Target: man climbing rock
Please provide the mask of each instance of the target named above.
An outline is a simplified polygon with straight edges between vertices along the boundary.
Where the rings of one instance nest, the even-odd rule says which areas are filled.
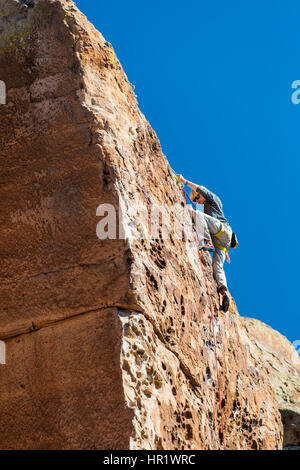
[[[217,283],[218,291],[222,296],[222,311],[227,312],[229,308],[230,300],[228,295],[227,282],[223,267],[227,252],[229,248],[234,248],[237,244],[236,237],[224,215],[222,203],[218,196],[213,193],[203,186],[198,186],[187,180],[181,175],[177,175],[178,179],[192,189],[190,196],[192,201],[204,206],[204,212],[197,211],[197,214],[201,219],[205,231],[211,235],[212,241],[215,249],[213,256],[213,269],[214,277]]]

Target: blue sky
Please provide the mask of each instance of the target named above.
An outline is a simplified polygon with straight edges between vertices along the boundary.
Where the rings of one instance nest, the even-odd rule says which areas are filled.
[[[300,193],[299,185],[300,105],[291,104],[292,82],[300,79],[300,1],[268,0],[227,0],[190,0],[185,2],[173,0],[142,2],[136,0],[103,2],[92,0],[77,0],[77,5],[113,46],[130,82],[134,84],[140,107],[159,137],[163,150],[173,168],[193,182],[206,186],[222,198],[225,214],[239,237],[240,246],[232,255],[232,264],[225,267],[231,292],[236,301],[240,314],[261,319],[293,341],[300,339],[298,295],[300,262],[298,240],[300,233],[299,213]]]

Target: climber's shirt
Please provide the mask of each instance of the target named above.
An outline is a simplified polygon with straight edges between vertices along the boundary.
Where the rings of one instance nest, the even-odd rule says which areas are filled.
[[[204,213],[209,215],[223,222],[228,224],[228,222],[224,215],[222,203],[219,197],[213,193],[203,186],[197,186],[196,191],[202,195],[205,199],[204,208]]]

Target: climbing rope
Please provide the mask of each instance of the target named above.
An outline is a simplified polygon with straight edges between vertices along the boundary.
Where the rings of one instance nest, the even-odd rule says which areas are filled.
[[[221,430],[221,444],[224,450],[226,449],[223,414],[222,401],[221,389],[220,378],[217,355],[216,342],[215,330],[214,319],[214,310],[211,293],[209,287],[208,281],[203,264],[201,258],[200,254],[200,250],[197,250],[201,268],[205,280],[207,295],[209,299],[211,319],[213,336],[214,346],[214,352],[216,367],[217,381],[218,385],[219,405],[220,412]],[[196,206],[190,198],[186,191],[185,192],[184,186],[179,180],[175,172],[172,170],[175,178],[181,190],[184,199],[186,204],[186,200],[190,201],[194,209],[196,210]],[[197,243],[197,234],[195,231],[195,239]]]

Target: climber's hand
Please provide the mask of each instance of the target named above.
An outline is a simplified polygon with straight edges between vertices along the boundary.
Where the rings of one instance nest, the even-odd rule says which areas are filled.
[[[186,182],[186,180],[182,175],[178,174],[177,177],[181,183],[185,184]]]

